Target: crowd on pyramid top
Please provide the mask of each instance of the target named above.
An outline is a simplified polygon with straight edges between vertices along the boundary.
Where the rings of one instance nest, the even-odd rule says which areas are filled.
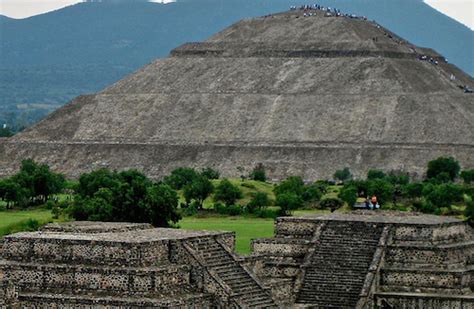
[[[346,17],[350,18],[367,20],[367,17],[363,16],[360,16],[353,14],[342,13],[340,9],[330,7],[326,7],[318,4],[313,4],[311,5],[302,5],[298,7],[296,6],[290,6],[290,10],[293,11],[299,10],[303,12],[303,17],[309,17],[315,15],[312,11],[316,10],[326,12],[324,15],[326,17]]]

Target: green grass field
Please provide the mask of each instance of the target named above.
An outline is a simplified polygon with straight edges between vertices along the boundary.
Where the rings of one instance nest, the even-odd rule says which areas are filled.
[[[236,235],[236,251],[240,254],[248,254],[250,251],[250,243],[251,239],[257,238],[272,237],[274,230],[274,220],[272,219],[249,218],[243,217],[211,217],[207,218],[185,217],[179,222],[179,226],[184,229],[201,230],[235,231]]]
[[[41,223],[45,223],[52,220],[51,210],[41,209],[31,209],[29,210],[16,210],[0,211],[0,237],[10,233],[18,231],[22,229],[21,225],[29,219],[34,219]]]

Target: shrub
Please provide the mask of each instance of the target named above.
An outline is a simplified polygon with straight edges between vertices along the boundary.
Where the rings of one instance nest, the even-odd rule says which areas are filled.
[[[470,196],[465,195],[464,197],[464,201],[466,205],[465,213],[464,214],[467,219],[467,222],[472,226],[474,226],[474,201],[472,197]]]
[[[441,181],[454,181],[457,176],[459,175],[460,167],[459,163],[452,157],[440,157],[434,160],[433,160],[428,163],[427,176],[428,179],[437,179]]]
[[[329,209],[332,211],[333,211],[343,206],[344,202],[340,199],[339,198],[327,197],[329,198],[325,198],[320,201],[319,205],[321,209]]]
[[[291,211],[302,207],[303,205],[303,201],[297,194],[293,193],[281,193],[277,195],[277,196],[275,204],[279,206],[280,206],[280,215],[284,215],[285,216],[291,214]]]
[[[326,194],[329,187],[330,186],[329,181],[325,180],[319,180],[314,183],[314,184],[322,194]]]
[[[199,175],[190,183],[186,185],[183,189],[183,194],[188,204],[192,199],[197,203],[198,209],[202,209],[202,206],[205,199],[213,192],[214,188],[213,184],[211,183],[209,179],[201,175]]]
[[[350,206],[352,207],[356,202],[357,200],[357,188],[353,186],[344,186],[341,190],[339,194],[339,198],[345,202]]]
[[[462,200],[462,190],[458,185],[452,184],[446,183],[448,184],[443,184],[434,186],[432,191],[426,195],[426,200],[436,207],[450,207],[454,203]]]
[[[218,213],[218,214],[234,216],[241,215],[243,212],[243,208],[239,205],[230,205],[228,206],[221,203],[215,203],[214,206],[214,211]]]
[[[278,212],[274,210],[270,209],[258,209],[255,211],[255,215],[260,218],[271,218],[276,219],[274,218],[278,217]]]
[[[257,192],[252,198],[250,202],[248,203],[247,208],[248,209],[250,213],[254,213],[255,211],[267,206],[268,206],[272,203],[271,202],[268,196],[265,192]]]
[[[235,203],[238,199],[242,198],[242,193],[240,189],[236,186],[232,184],[229,180],[225,179],[223,179],[215,189],[214,198],[215,201],[220,201],[224,202],[227,206],[235,204]]]
[[[377,179],[373,180],[367,181],[367,192],[369,196],[373,196],[375,195],[379,204],[382,205],[382,204],[392,200],[394,196],[394,187],[391,183],[386,180],[382,179]]]
[[[370,180],[379,179],[383,179],[387,176],[386,175],[383,171],[379,170],[372,169],[368,171],[367,175],[367,179]]]
[[[250,174],[250,177],[252,180],[265,182],[266,180],[266,173],[263,164],[258,164],[253,170]]]
[[[185,167],[181,167],[172,171],[170,175],[165,177],[164,182],[174,189],[176,190],[180,190],[181,189],[185,186],[191,183],[194,179],[198,177],[198,173],[192,168]]]
[[[474,182],[474,169],[470,169],[468,170],[463,170],[460,175],[460,176],[466,184],[472,184],[470,183]]]
[[[201,174],[203,176],[210,180],[215,179],[219,179],[220,175],[219,171],[216,170],[209,167],[205,167],[207,168],[202,169]]]
[[[305,186],[304,185],[304,190],[301,196],[302,199],[307,203],[312,203],[317,202],[321,199],[322,195],[321,191],[320,191],[318,186],[314,184],[309,185]]]
[[[346,167],[341,170],[337,170],[334,175],[334,178],[343,182],[347,181],[351,179],[352,179],[352,175],[349,168],[347,167]]]
[[[422,196],[423,188],[423,184],[418,182],[414,182],[416,183],[409,183],[402,187],[402,191],[403,195],[409,198],[413,198],[412,199],[421,197]]]
[[[277,196],[281,194],[288,193],[294,194],[298,196],[302,195],[305,189],[305,186],[303,180],[298,176],[291,176],[284,180],[274,188],[274,192]]]

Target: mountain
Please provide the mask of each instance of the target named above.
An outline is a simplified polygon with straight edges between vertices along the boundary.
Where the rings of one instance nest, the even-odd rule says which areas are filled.
[[[49,13],[21,20],[9,19],[0,19],[1,33],[0,82],[0,123],[5,122],[11,123],[15,117],[20,125],[40,118],[80,94],[95,92],[116,81],[156,58],[165,57],[173,47],[189,41],[200,41],[217,31],[243,18],[258,16],[285,10],[291,5],[299,5],[302,1],[284,0],[184,0],[168,4],[148,3],[143,1],[121,0],[122,1],[82,3]],[[420,0],[401,0],[397,1],[381,0],[327,0],[319,1],[322,5],[337,7],[344,11],[366,16],[393,30],[406,39],[418,45],[432,47],[469,74],[474,74],[473,53],[474,32],[428,6]]]

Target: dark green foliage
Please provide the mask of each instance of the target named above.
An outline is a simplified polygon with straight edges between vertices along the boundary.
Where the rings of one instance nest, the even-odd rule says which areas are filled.
[[[407,185],[410,181],[409,175],[407,173],[392,171],[386,176],[386,179],[390,182],[395,185],[399,185],[404,186],[402,185]]]
[[[378,203],[381,205],[388,202],[393,200],[395,191],[394,185],[384,179],[377,179],[373,180],[367,181],[367,193],[370,197],[375,195],[377,198]]]
[[[470,184],[474,182],[474,169],[471,169],[467,170],[463,170],[460,175],[460,176],[466,184]]]
[[[221,203],[215,203],[214,206],[214,211],[218,213],[219,214],[225,215],[236,216],[243,214],[243,208],[239,205],[225,205]]]
[[[307,203],[312,203],[317,202],[321,199],[322,195],[323,195],[319,189],[319,186],[315,184],[312,184],[304,186],[304,190],[302,194],[301,193],[301,198]]]
[[[291,176],[284,180],[274,188],[274,192],[277,196],[284,193],[290,193],[294,194],[298,196],[301,196],[305,190],[305,186],[303,180],[298,176]]]
[[[326,194],[328,189],[330,185],[328,181],[326,180],[319,180],[314,183],[314,184],[322,194]]]
[[[13,136],[13,133],[9,127],[3,128],[2,126],[0,129],[0,137],[9,137]]]
[[[266,192],[256,192],[249,203],[248,202],[247,208],[250,213],[254,213],[254,212],[263,208],[271,205],[271,202]]]
[[[422,196],[423,188],[423,183],[417,182],[413,182],[415,183],[410,183],[403,186],[402,191],[404,196],[412,199],[416,198],[420,198]]]
[[[440,157],[434,160],[433,160],[428,163],[427,176],[428,179],[436,179],[442,182],[454,181],[459,174],[460,168],[459,162],[452,157]]]
[[[464,214],[466,217],[469,224],[474,227],[474,198],[470,196],[465,196],[464,201],[466,205],[465,213]]]
[[[202,209],[203,201],[214,191],[214,187],[210,180],[206,176],[199,175],[190,183],[186,185],[183,189],[183,193],[187,203],[188,203],[192,200],[195,200],[199,209]]]
[[[253,170],[250,174],[250,177],[252,180],[265,182],[266,180],[266,174],[264,166],[262,164],[258,164]]]
[[[344,186],[341,190],[339,194],[339,198],[345,202],[350,206],[352,207],[356,202],[357,200],[357,188],[354,186]]]
[[[181,167],[172,171],[170,175],[165,177],[164,182],[176,190],[180,190],[185,186],[191,183],[194,179],[198,177],[198,173],[192,168],[185,167]]]
[[[333,211],[343,206],[344,202],[340,199],[338,198],[328,197],[330,198],[325,198],[320,201],[319,206],[321,209],[329,209],[332,211]]]
[[[448,183],[444,184],[436,185],[430,187],[430,191],[426,190],[425,194],[426,201],[437,207],[450,207],[454,203],[462,201],[462,191],[461,187],[455,184]]]
[[[59,193],[65,188],[65,180],[63,175],[51,172],[48,166],[44,164],[38,164],[30,159],[26,160],[22,161],[20,171],[12,177],[6,179],[0,180],[0,199],[6,200],[8,208],[9,207],[14,205],[22,207],[26,207],[33,204],[46,203],[51,195]]]
[[[386,175],[383,171],[379,170],[372,169],[368,171],[367,176],[367,180],[382,179],[383,179],[387,176]]]
[[[232,184],[229,180],[225,179],[223,179],[215,189],[214,198],[215,201],[219,201],[224,202],[226,206],[234,205],[237,200],[241,198],[242,198],[242,193],[240,189],[236,186]]]
[[[352,175],[349,168],[347,167],[345,167],[345,168],[341,170],[337,170],[334,175],[334,178],[343,182],[347,181],[351,179],[352,179]]]
[[[215,179],[219,179],[220,175],[219,171],[216,170],[209,167],[205,167],[207,168],[202,169],[201,174],[203,176],[210,180]]]
[[[284,192],[286,193],[281,193],[277,195],[275,203],[276,205],[280,206],[280,215],[286,216],[291,214],[291,211],[295,210],[302,207],[304,202],[300,196],[294,193]]]
[[[77,220],[105,221],[124,222],[147,222],[157,226],[169,226],[171,221],[176,223],[180,217],[177,211],[178,199],[177,193],[169,186],[165,184],[155,184],[143,174],[135,170],[131,170],[120,172],[112,172],[106,169],[102,169],[90,173],[81,175],[78,187],[78,193],[73,204],[69,209],[70,215]]]

